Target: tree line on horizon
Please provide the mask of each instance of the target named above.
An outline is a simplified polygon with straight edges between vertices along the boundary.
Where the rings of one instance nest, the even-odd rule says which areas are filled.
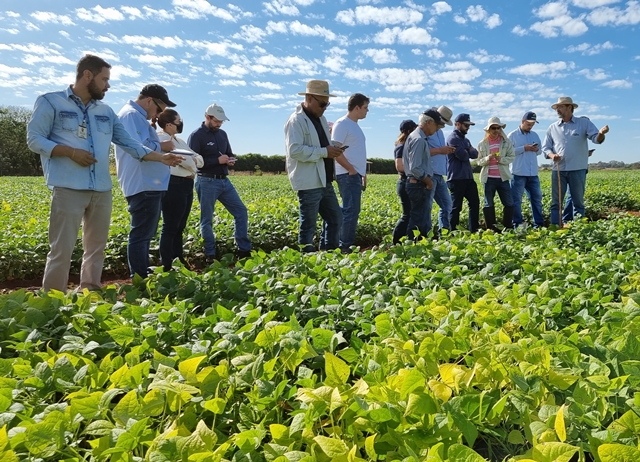
[[[27,125],[33,110],[18,106],[0,106],[0,176],[39,176],[43,174],[39,155],[34,154],[28,147],[26,139],[27,131]],[[233,171],[250,173],[260,175],[264,173],[273,174],[284,174],[286,170],[285,155],[265,155],[254,153],[243,154],[238,156]],[[374,174],[397,174],[394,159],[368,158],[368,172]],[[608,162],[589,163],[589,169],[628,169],[633,170],[640,169],[640,162],[629,164],[616,160]],[[115,160],[112,155],[112,170],[115,174]],[[541,166],[541,169],[551,168],[551,164]],[[479,173],[480,167],[474,166],[474,172]]]

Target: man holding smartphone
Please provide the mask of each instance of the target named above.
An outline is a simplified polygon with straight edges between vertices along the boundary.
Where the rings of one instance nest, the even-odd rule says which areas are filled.
[[[370,99],[365,95],[358,93],[353,93],[348,101],[348,112],[334,123],[332,131],[332,143],[342,149],[345,154],[336,158],[336,179],[342,201],[343,224],[341,229],[340,242],[340,247],[343,253],[351,253],[351,248],[355,243],[356,231],[361,205],[361,199],[363,188],[366,184],[366,166],[367,159],[365,135],[358,124],[359,120],[366,118]]]
[[[509,134],[508,137],[514,145],[516,157],[511,166],[512,174],[511,185],[514,207],[513,223],[516,228],[523,223],[522,210],[522,197],[525,190],[530,201],[535,228],[544,226],[544,221],[542,207],[542,195],[538,173],[538,163],[537,158],[541,153],[539,135],[531,129],[538,123],[536,113],[529,111],[523,115],[520,126]]]
[[[248,236],[248,211],[228,177],[228,167],[234,165],[236,160],[234,156],[226,132],[220,128],[225,121],[229,121],[222,107],[216,104],[210,104],[205,113],[205,120],[200,127],[189,136],[188,143],[190,148],[203,157],[204,165],[198,171],[195,186],[200,206],[200,229],[204,242],[204,250],[206,262],[211,264],[216,256],[215,235],[212,228],[212,220],[216,201],[220,201],[233,217],[235,226],[234,235],[238,249],[236,255],[240,258],[249,257],[252,246]]]

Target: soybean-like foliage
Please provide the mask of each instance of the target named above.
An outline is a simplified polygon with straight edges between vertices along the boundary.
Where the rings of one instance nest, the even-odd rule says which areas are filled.
[[[108,286],[101,292],[33,294],[21,290],[0,297],[0,461],[318,461],[537,461],[640,461],[640,260],[639,256],[640,220],[627,215],[596,222],[579,221],[564,229],[451,235],[435,242],[380,247],[348,255],[328,251],[305,256],[293,249],[258,253],[235,264],[227,257],[200,274],[183,268],[120,287]]]
[[[48,250],[47,230],[50,196],[42,178],[0,177],[0,280],[37,278],[42,275]],[[298,216],[298,204],[296,195],[291,189],[286,175],[270,176],[232,176],[232,180],[248,208],[249,214],[249,234],[255,248],[269,252],[286,246],[295,247],[297,242]],[[392,175],[371,175],[364,196],[356,239],[356,245],[366,248],[391,240],[389,236],[400,213],[400,204],[395,192],[396,177]],[[640,190],[636,187],[640,181],[640,173],[633,171],[606,172],[595,171],[588,174],[586,196],[587,216],[593,219],[605,217],[620,211],[640,210]],[[126,244],[129,227],[129,218],[124,197],[114,179],[114,206],[109,238],[106,250],[105,273],[122,276],[127,274]],[[204,263],[203,247],[198,225],[199,213],[196,199],[185,233],[185,249],[187,261],[199,267]],[[214,218],[214,228],[217,238],[218,255],[232,252],[236,249],[233,240],[233,219],[219,203]],[[541,172],[544,207],[547,215],[550,203],[550,172]],[[80,239],[74,253],[72,270],[78,273],[81,253]],[[152,244],[152,264],[159,264],[158,244],[156,240]],[[525,218],[530,220],[530,210],[525,197],[523,207]],[[438,208],[434,203],[434,215]],[[466,216],[460,222],[466,224]],[[483,188],[479,185],[480,195]]]

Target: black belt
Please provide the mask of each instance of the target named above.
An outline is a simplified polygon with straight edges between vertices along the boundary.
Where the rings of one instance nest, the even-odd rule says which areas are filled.
[[[215,179],[226,179],[228,175],[224,174],[217,174],[202,172],[197,174],[199,175],[198,176]]]

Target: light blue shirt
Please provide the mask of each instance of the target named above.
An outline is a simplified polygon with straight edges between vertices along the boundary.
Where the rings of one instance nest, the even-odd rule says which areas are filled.
[[[160,162],[141,162],[126,155],[124,151],[116,147],[116,162],[118,181],[125,197],[129,197],[144,191],[167,191],[170,177],[170,167]],[[151,150],[161,152],[160,142],[155,130],[146,119],[147,113],[140,105],[130,100],[123,107],[118,114],[118,118],[124,127],[132,136],[140,141],[145,146]]]
[[[109,155],[111,142],[122,147],[130,159],[140,159],[151,151],[131,137],[120,122],[112,109],[100,101],[92,100],[85,106],[81,99],[75,95],[70,86],[65,90],[43,94],[37,98],[32,116],[27,127],[27,141],[30,149],[40,155],[47,186],[51,189],[56,186],[78,190],[111,191],[112,182],[109,170]],[[92,153],[97,162],[87,167],[81,166],[68,157],[50,155],[57,145],[61,145],[84,150]],[[78,129],[84,120],[86,124],[87,134],[86,139],[78,136]]]
[[[597,144],[598,128],[586,117],[579,117],[573,116],[571,120],[566,123],[560,120],[550,125],[547,131],[543,148],[543,152],[547,158],[550,153],[558,154],[562,156],[561,160],[557,163],[561,171],[567,171],[584,170],[588,169],[588,139]],[[556,170],[556,163],[554,162],[553,170]]]
[[[537,133],[533,131],[525,132],[519,127],[508,134],[508,137],[514,146],[515,154],[515,159],[511,166],[511,171],[513,175],[524,176],[538,176],[538,163],[537,158],[542,152],[542,143]],[[524,146],[527,144],[534,144],[538,143],[538,151],[525,151]]]
[[[431,159],[433,171],[434,174],[445,176],[447,175],[447,155],[437,154],[438,155],[433,155]],[[437,148],[444,147],[446,144],[444,135],[443,131],[440,129],[433,135],[427,137],[428,144],[430,148]]]
[[[433,173],[431,156],[429,146],[427,142],[427,136],[419,125],[408,137],[405,142],[403,150],[403,155],[402,160],[405,173],[408,177],[421,181],[426,177],[431,177]]]

